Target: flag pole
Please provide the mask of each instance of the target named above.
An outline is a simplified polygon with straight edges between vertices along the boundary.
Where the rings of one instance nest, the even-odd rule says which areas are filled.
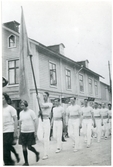
[[[108,60],[108,65],[109,75],[110,87],[110,92],[112,95],[112,84],[111,77],[110,66],[110,62]]]
[[[33,76],[34,82],[36,93],[37,97],[38,95],[38,91],[37,87],[36,82],[34,71],[32,59],[32,55],[28,55],[30,56],[30,60],[32,72]],[[42,122],[43,121],[43,117],[42,112],[40,105],[38,97],[37,99],[39,107],[39,114],[41,117]]]

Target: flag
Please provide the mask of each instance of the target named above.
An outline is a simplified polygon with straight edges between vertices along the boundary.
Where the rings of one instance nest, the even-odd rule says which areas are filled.
[[[30,47],[29,42],[29,41],[26,28],[24,17],[23,10],[21,6],[21,14],[20,35],[19,47],[20,51],[20,64],[19,68],[20,66],[19,71],[19,91],[20,99],[25,100],[28,102],[30,101],[30,95],[29,82],[28,84],[29,79],[28,72],[28,68],[31,68],[28,66],[29,62],[29,55],[31,55]]]

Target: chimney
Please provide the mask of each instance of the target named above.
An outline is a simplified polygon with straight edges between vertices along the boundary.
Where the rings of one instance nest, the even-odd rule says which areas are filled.
[[[88,68],[89,68],[89,61],[87,60],[85,60],[85,67]]]
[[[59,46],[59,53],[63,55],[64,55],[64,48],[65,48],[64,44],[61,43]]]
[[[56,45],[48,46],[48,48],[60,54],[64,55],[64,49],[65,47],[63,43]]]
[[[12,22],[3,23],[3,25],[7,27],[8,28],[9,28],[14,31],[18,33],[19,33],[19,26],[20,24],[19,23],[15,21],[10,21]]]
[[[89,68],[89,61],[87,60],[83,61],[76,62],[80,65],[83,65],[84,67]]]

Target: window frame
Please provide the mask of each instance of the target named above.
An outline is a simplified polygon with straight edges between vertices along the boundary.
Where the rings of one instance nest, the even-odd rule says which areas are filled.
[[[49,83],[51,87],[57,87],[57,66],[55,62],[49,61]],[[53,67],[54,64],[56,68],[55,73],[56,81],[56,85],[51,84],[51,79],[50,72],[51,68],[50,70],[50,65],[51,63]]]
[[[93,85],[92,78],[88,77],[88,82],[89,94],[93,94]],[[89,80],[91,80],[91,84],[89,82]],[[91,92],[90,89],[90,85],[91,85]]]
[[[94,80],[94,83],[95,95],[98,96],[98,81],[96,80]],[[97,95],[96,92],[96,87],[95,83],[97,83]]]
[[[66,87],[67,90],[71,90],[72,89],[72,85],[71,85],[71,70],[68,68],[65,69]],[[69,79],[70,78],[70,87],[68,87],[69,83],[68,83],[68,85],[67,85],[67,79]],[[66,72],[70,72],[70,76],[67,75]],[[67,78],[68,77],[68,78]],[[68,80],[69,81],[69,80]]]
[[[84,93],[84,75],[80,73],[79,72],[78,77],[81,76],[82,76],[83,86],[83,90],[80,89],[80,81],[81,81],[79,77],[79,89],[80,93]]]
[[[19,65],[17,66],[16,67],[16,62],[17,60],[19,64],[19,58],[16,59],[13,59],[7,60],[7,68],[8,82],[8,86],[12,86],[19,85],[19,81],[17,84],[16,79],[16,74],[17,76],[16,72],[17,74],[16,70],[19,69]],[[10,70],[14,70],[14,83],[10,83],[10,77],[9,79],[10,75],[9,74]],[[14,63],[14,67],[9,67],[9,62],[10,62],[13,61]]]
[[[17,47],[16,46],[16,35],[12,34],[11,33],[8,37],[7,41],[8,45],[8,47],[9,49]],[[10,46],[10,41],[9,40],[11,36],[14,36],[15,40],[15,45],[14,46]]]

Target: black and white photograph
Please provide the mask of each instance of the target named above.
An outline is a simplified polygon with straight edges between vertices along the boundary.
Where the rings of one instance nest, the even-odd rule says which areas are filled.
[[[1,161],[3,166],[111,166],[112,156],[112,11],[112,0],[24,0],[1,0],[1,16],[2,66],[2,143],[2,157]]]

